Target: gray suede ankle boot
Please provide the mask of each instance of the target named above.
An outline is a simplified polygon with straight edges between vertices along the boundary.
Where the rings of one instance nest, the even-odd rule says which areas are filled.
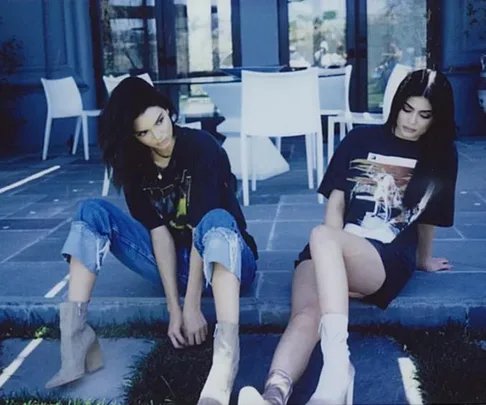
[[[99,343],[94,331],[90,326],[86,324],[87,303],[69,302],[65,302],[60,304],[61,355],[61,370],[46,384],[46,388],[52,388],[60,386],[76,380],[84,376],[86,372],[91,373],[103,367],[103,359]]]

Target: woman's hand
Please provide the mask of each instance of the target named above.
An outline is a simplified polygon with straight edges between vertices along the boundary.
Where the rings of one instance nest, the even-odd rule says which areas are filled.
[[[208,328],[207,323],[203,314],[200,308],[196,308],[188,305],[184,305],[183,314],[183,326],[187,344],[191,346],[195,344],[198,345],[205,341],[208,333]]]
[[[174,347],[178,349],[185,347],[187,344],[182,332],[183,328],[183,316],[182,311],[180,307],[170,310],[170,317],[168,331],[168,335]]]
[[[428,272],[434,272],[442,270],[451,270],[453,266],[452,266],[446,258],[436,258],[432,257],[428,259],[423,263],[419,263],[418,268],[421,270]]]

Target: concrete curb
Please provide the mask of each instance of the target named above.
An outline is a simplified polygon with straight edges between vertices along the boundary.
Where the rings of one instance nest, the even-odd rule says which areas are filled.
[[[429,297],[423,299],[407,297],[398,297],[385,312],[376,307],[352,299],[350,306],[350,324],[355,326],[394,323],[414,327],[426,327],[439,326],[453,321],[475,329],[486,328],[486,304],[484,299],[474,299],[457,302],[444,302],[444,300],[433,300]],[[169,322],[169,314],[166,307],[165,298],[136,298],[115,297],[111,298],[93,298],[90,304],[88,317],[90,322],[100,326],[126,323],[132,321],[141,321],[149,323],[155,321]],[[2,297],[0,301],[0,322],[11,320],[16,322],[32,324],[57,322],[58,310],[61,299],[46,299],[42,297]],[[240,300],[240,323],[244,325],[259,325],[286,326],[290,313],[290,302],[286,299],[274,299],[260,300],[248,297]],[[203,298],[202,307],[209,323],[215,323],[214,305],[211,298]]]

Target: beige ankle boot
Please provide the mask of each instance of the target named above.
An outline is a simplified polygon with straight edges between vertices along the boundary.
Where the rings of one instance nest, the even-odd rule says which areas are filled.
[[[286,405],[293,391],[293,383],[291,377],[284,370],[274,369],[269,374],[266,381],[263,395],[260,394],[255,388],[248,386],[241,389],[238,400],[238,405]]]
[[[61,304],[60,309],[61,351],[61,370],[46,384],[46,388],[54,388],[68,383],[78,379],[84,376],[86,372],[93,372],[103,367],[103,360],[101,351],[98,340],[92,328],[86,324],[87,303],[66,302]]]
[[[327,314],[321,317],[320,327],[321,343],[321,347],[323,358],[323,366],[317,386],[315,391],[306,405],[352,405],[353,401],[353,397],[354,377],[355,371],[349,359],[349,351],[347,343],[348,333],[348,317],[343,314]]]
[[[225,322],[217,323],[214,338],[213,357],[212,366],[205,384],[202,391],[197,405],[228,405],[233,386],[234,380],[238,371],[240,353],[239,342],[239,325]]]

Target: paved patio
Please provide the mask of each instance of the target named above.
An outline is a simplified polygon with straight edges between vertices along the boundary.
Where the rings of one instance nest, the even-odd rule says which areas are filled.
[[[72,157],[64,150],[50,151],[50,159],[42,163],[38,153],[0,160],[0,189],[38,171],[57,165],[59,169],[39,179],[0,194],[0,316],[28,320],[39,318],[48,321],[54,319],[66,289],[64,285],[68,268],[61,258],[59,252],[69,229],[69,222],[78,202],[86,197],[100,197],[103,171],[98,152],[93,148],[90,161],[84,161],[80,155]],[[434,254],[447,256],[455,266],[453,271],[434,274],[418,273],[386,312],[354,300],[351,306],[351,324],[397,321],[406,324],[427,325],[445,323],[449,318],[475,326],[486,326],[486,258],[484,252],[486,237],[486,178],[485,174],[486,139],[458,141],[460,165],[456,205],[456,222],[454,227],[438,230]],[[244,208],[250,232],[255,236],[260,250],[259,270],[255,285],[242,301],[242,323],[285,325],[290,309],[289,298],[294,259],[307,240],[311,229],[323,220],[324,207],[318,204],[315,192],[307,189],[303,143],[297,138],[284,142],[283,153],[292,166],[290,172],[259,183],[257,192],[251,194],[251,206]],[[90,315],[93,322],[123,322],[129,319],[168,319],[161,287],[152,285],[120,264],[109,255],[95,286]],[[124,200],[112,188],[107,199],[126,210]],[[212,300],[206,298],[204,304],[210,319],[214,319]]]
[[[68,231],[70,219],[80,199],[101,196],[103,170],[97,151],[93,149],[91,162],[70,156],[64,151],[53,151],[51,160],[41,163],[38,154],[0,160],[0,321],[8,317],[23,321],[36,320],[53,321],[66,289],[67,266],[60,257],[59,252]],[[351,304],[351,324],[387,322],[432,326],[453,319],[474,327],[486,326],[486,259],[483,253],[486,245],[486,164],[482,159],[486,154],[486,139],[459,142],[460,168],[457,190],[456,223],[453,228],[438,230],[434,246],[436,255],[445,255],[454,263],[454,271],[432,274],[417,272],[412,281],[385,312],[356,301]],[[253,288],[242,300],[242,323],[284,325],[288,319],[290,286],[294,259],[307,240],[310,230],[322,221],[324,207],[318,204],[315,192],[307,189],[303,146],[299,141],[284,142],[283,153],[292,166],[290,172],[258,184],[258,191],[251,194],[251,207],[244,207],[250,231],[256,237],[260,250],[258,278]],[[413,359],[395,342],[385,338],[351,335],[349,344],[357,371],[355,404],[422,404],[421,394],[414,377]],[[95,323],[120,322],[133,319],[168,319],[162,290],[125,268],[109,255],[96,284],[89,314],[90,321]],[[59,341],[40,341],[30,355],[26,352],[36,341],[12,339],[3,341],[0,368],[10,365],[0,376],[0,398],[17,393],[45,395],[44,384],[59,365]],[[142,339],[103,339],[106,367],[100,372],[50,393],[65,398],[99,399],[123,404],[124,379],[129,376],[136,359],[151,349],[153,342]],[[239,375],[235,383],[234,400],[239,388],[249,383],[261,388],[279,335],[243,335],[242,340],[242,355]],[[305,403],[317,381],[322,360],[317,347],[309,367],[288,404],[297,405]],[[58,164],[59,169],[37,180],[4,192],[3,188],[32,174]],[[112,190],[107,199],[126,209],[123,199]],[[206,298],[204,303],[209,322],[214,320],[213,304]],[[17,363],[18,369],[9,369]]]

